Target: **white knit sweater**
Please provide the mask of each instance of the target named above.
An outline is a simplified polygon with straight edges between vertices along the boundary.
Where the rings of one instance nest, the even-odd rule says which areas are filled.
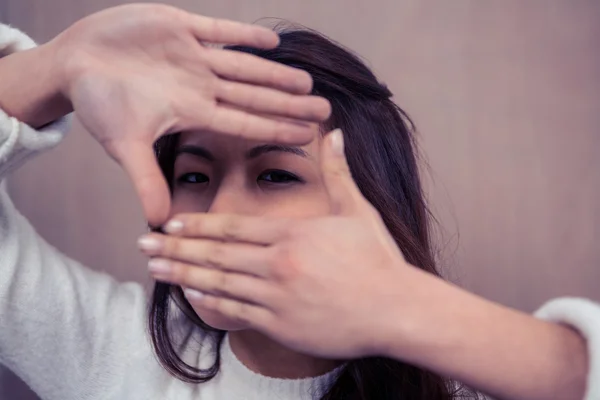
[[[134,283],[119,283],[108,275],[90,270],[62,254],[43,240],[13,205],[5,189],[5,184],[0,184],[0,361],[17,374],[44,400],[122,399],[159,400],[316,399],[335,377],[336,371],[317,378],[294,380],[268,378],[252,372],[236,359],[226,338],[222,347],[222,367],[215,379],[203,384],[186,384],[170,376],[160,365],[154,356],[146,329],[147,297],[141,285]],[[59,143],[70,125],[67,117],[38,131],[10,117],[0,109],[0,180],[28,158]],[[569,324],[576,328],[588,339],[591,364],[586,400],[600,400],[600,307],[587,300],[565,298],[551,301],[536,313],[538,317]],[[196,366],[206,367],[212,364],[214,353],[210,340],[192,340],[188,334],[192,329],[182,317],[173,321],[180,324],[182,345],[186,346],[185,360]],[[0,24],[0,57],[34,46],[30,38],[14,29]],[[0,393],[0,398],[11,398],[9,393]]]

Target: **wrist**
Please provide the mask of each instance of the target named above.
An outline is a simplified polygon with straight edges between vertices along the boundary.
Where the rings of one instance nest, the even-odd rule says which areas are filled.
[[[46,89],[50,96],[56,100],[61,102],[68,107],[70,113],[73,110],[68,91],[70,80],[68,65],[70,65],[73,55],[66,52],[60,47],[60,43],[54,39],[49,42],[42,45],[37,48],[41,60],[45,59],[49,60],[47,73],[48,79],[48,86]]]
[[[383,356],[421,365],[425,362],[430,353],[439,351],[441,347],[449,347],[457,334],[452,331],[450,322],[454,317],[453,308],[460,307],[457,303],[464,300],[460,300],[460,289],[431,274],[410,265],[403,262],[390,271],[390,276],[385,279],[385,285],[390,286],[388,290],[382,291],[382,312],[377,316],[378,320],[377,324],[378,330],[381,334],[377,343],[377,355]]]
[[[49,42],[44,45],[46,54],[52,61],[52,69],[49,73],[55,78],[56,86],[56,90],[65,101],[71,102],[72,96],[72,89],[75,83],[79,79],[89,71],[91,64],[85,50],[81,48],[81,43],[78,43],[77,37],[80,33],[77,28],[81,22],[78,22],[73,26],[62,32]]]
[[[500,398],[540,399],[563,398],[582,398],[585,385],[586,363],[585,341],[568,328],[538,320],[529,315],[482,298],[415,268],[413,276],[395,277],[398,296],[395,305],[392,301],[385,305],[386,312],[377,328],[383,333],[377,354],[416,365]]]
[[[53,90],[65,101],[72,105],[72,100],[71,91],[74,82],[78,79],[85,70],[84,65],[85,53],[73,38],[73,33],[69,32],[71,28],[62,32],[50,41],[42,46],[40,46],[40,51],[44,52],[46,57],[51,60],[49,73],[53,78],[55,83]]]
[[[6,113],[34,127],[40,127],[61,117],[72,111],[72,107],[69,101],[61,93],[62,76],[58,73],[57,60],[54,54],[54,47],[45,44],[35,48],[21,52],[14,53],[2,59],[0,63],[0,101],[0,105]]]

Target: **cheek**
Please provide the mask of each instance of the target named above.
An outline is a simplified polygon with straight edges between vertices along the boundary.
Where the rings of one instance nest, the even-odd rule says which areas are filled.
[[[219,313],[196,306],[193,306],[194,310],[198,316],[203,321],[207,324],[216,329],[227,331],[236,331],[241,330],[248,329],[247,325],[234,321],[226,317]]]
[[[313,185],[297,190],[283,191],[277,194],[266,194],[264,199],[265,209],[263,215],[287,217],[298,217],[296,218],[322,216],[329,213],[330,209],[328,196],[324,188],[320,185]]]
[[[191,192],[180,191],[173,193],[171,201],[171,215],[174,215],[178,213],[205,212],[209,209],[210,205],[210,198],[206,195],[198,195]]]

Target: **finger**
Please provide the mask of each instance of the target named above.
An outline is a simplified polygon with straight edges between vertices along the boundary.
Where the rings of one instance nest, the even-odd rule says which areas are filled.
[[[220,314],[231,320],[264,332],[268,332],[275,322],[275,315],[272,311],[265,307],[222,297],[206,294],[200,294],[200,296],[191,296],[187,293],[186,297],[191,304]]]
[[[287,144],[296,145],[304,145],[312,141],[316,134],[316,130],[307,123],[299,121],[283,120],[264,116],[260,116],[223,104],[219,104],[212,112],[212,118],[208,125],[204,125],[204,129],[217,133],[220,133],[262,142]]]
[[[162,258],[154,258],[149,261],[148,266],[150,272],[154,279],[201,291],[204,293],[227,297],[256,304],[263,304],[269,300],[269,296],[273,293],[273,288],[265,280],[245,274],[226,272],[207,267],[178,262]]]
[[[190,27],[195,37],[200,41],[208,41],[214,43],[243,45],[253,47],[270,49],[276,47],[279,42],[279,38],[277,34],[271,30],[260,26],[241,23],[229,20],[212,18],[196,14],[189,14]]]
[[[307,94],[311,92],[313,83],[310,74],[302,70],[279,63],[264,59],[254,55],[232,50],[209,48],[203,49],[207,55],[205,59],[213,72],[224,79],[257,84],[258,85],[276,88],[287,92],[299,94]]]
[[[323,178],[330,200],[331,209],[334,214],[349,214],[357,212],[366,201],[362,195],[353,178],[346,159],[342,132],[339,128],[326,135],[321,151],[321,171]]]
[[[270,266],[274,264],[274,251],[268,247],[239,243],[228,243],[212,240],[182,238],[168,235],[151,234],[140,240],[140,246],[147,255],[158,257],[189,264],[202,265],[221,270],[250,274],[265,277],[269,275]],[[159,241],[158,245],[152,245],[152,241]]]
[[[157,163],[155,155],[151,146],[141,142],[124,142],[116,145],[109,151],[125,170],[133,184],[140,200],[146,217],[151,226],[159,226],[164,223],[169,214],[170,206],[170,196],[167,183]]]
[[[330,106],[328,101],[321,97],[315,96],[294,95],[286,93],[273,89],[247,84],[228,81],[220,81],[216,88],[216,95],[218,100],[250,111],[304,120],[305,121],[320,122],[324,121],[329,117],[330,111]]]
[[[225,242],[233,242],[250,243],[258,245],[272,245],[287,237],[290,227],[293,222],[287,219],[279,219],[264,217],[247,216],[228,214],[198,213],[191,213],[187,214],[176,214],[163,228],[166,233],[191,238],[201,238],[217,240]]]

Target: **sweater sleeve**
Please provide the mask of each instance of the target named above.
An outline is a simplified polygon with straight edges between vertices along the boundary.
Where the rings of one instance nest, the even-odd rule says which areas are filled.
[[[108,275],[93,271],[62,254],[42,239],[24,217],[17,211],[7,193],[5,182],[0,183],[0,361],[19,376],[39,395],[46,400],[74,400],[103,398],[102,389],[118,386],[127,368],[128,361],[147,343],[145,330],[146,296],[141,285],[133,283],[119,283]],[[69,126],[69,116],[36,131],[0,110],[0,181],[4,181],[7,174],[30,157],[59,143]],[[0,57],[35,45],[30,39],[15,29],[0,24]]]
[[[586,299],[565,297],[554,299],[548,302],[535,312],[536,317],[552,322],[561,323],[570,326],[576,330],[585,338],[587,342],[589,365],[589,370],[587,380],[586,394],[583,400],[600,400],[600,305]]]

